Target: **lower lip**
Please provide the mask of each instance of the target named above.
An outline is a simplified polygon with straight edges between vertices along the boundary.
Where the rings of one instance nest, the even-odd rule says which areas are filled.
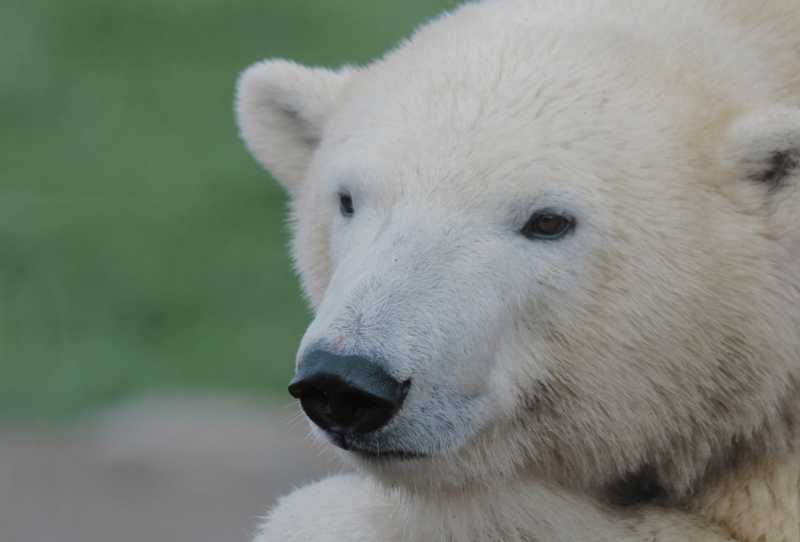
[[[377,461],[407,461],[417,459],[423,459],[427,457],[426,455],[414,452],[391,450],[380,450],[382,451],[367,450],[356,447],[344,436],[338,435],[332,435],[331,437],[335,445],[361,458]]]
[[[360,450],[351,448],[349,451],[354,454],[362,458],[374,461],[384,462],[395,461],[407,461],[423,459],[428,456],[412,452],[398,451],[385,451],[377,452]]]

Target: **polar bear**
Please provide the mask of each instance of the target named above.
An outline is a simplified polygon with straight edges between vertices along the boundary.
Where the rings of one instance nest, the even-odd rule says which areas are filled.
[[[330,70],[273,59],[253,65],[239,78],[237,118],[247,148],[287,189],[292,201],[293,254],[315,317],[300,344],[291,394],[299,399],[317,437],[337,449],[358,473],[335,476],[294,492],[270,511],[259,542],[604,541],[800,541],[800,4],[793,0],[486,0],[467,4],[426,24],[399,47],[371,65]]]

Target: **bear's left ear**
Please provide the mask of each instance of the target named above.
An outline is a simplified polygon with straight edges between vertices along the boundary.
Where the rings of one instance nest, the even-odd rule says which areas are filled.
[[[295,192],[304,177],[314,151],[318,145],[325,125],[332,112],[342,89],[350,78],[351,70],[347,68],[337,71],[320,68],[310,68],[282,60],[272,60],[258,63],[245,70],[238,80],[236,103],[237,122],[246,145],[256,159],[291,193]]]
[[[795,178],[800,179],[800,108],[775,106],[766,109],[752,112],[735,121],[729,133],[727,158],[733,161],[733,165],[740,174],[752,182],[762,185],[771,192],[777,192]]]

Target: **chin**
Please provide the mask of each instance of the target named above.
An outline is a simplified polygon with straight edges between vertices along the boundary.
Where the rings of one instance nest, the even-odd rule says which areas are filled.
[[[413,492],[421,492],[438,491],[448,482],[436,465],[447,460],[443,457],[424,455],[409,455],[405,453],[383,457],[350,452],[344,452],[348,455],[347,460],[360,472],[368,476],[387,488],[394,489],[402,489]]]
[[[451,452],[433,452],[400,444],[395,444],[387,439],[374,436],[370,438],[332,434],[314,426],[312,432],[317,439],[334,448],[340,458],[357,470],[367,475],[388,488],[406,488],[416,490],[441,487],[444,481],[440,479],[441,466],[450,463]]]
[[[419,495],[441,494],[442,492],[459,491],[476,483],[482,483],[481,470],[474,467],[485,464],[474,442],[470,441],[461,447],[432,453],[415,450],[384,448],[379,452],[371,449],[365,450],[351,446],[346,449],[341,446],[337,446],[338,453],[347,464],[351,465],[358,471],[374,480],[387,489],[400,490]]]

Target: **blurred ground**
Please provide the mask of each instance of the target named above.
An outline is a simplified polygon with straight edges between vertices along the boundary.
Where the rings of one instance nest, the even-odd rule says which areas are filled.
[[[0,542],[248,542],[259,519],[275,499],[298,485],[340,468],[330,452],[320,452],[319,446],[306,439],[306,421],[295,416],[295,407],[270,409],[236,400],[192,398],[151,398],[122,407],[69,429],[0,429]]]

